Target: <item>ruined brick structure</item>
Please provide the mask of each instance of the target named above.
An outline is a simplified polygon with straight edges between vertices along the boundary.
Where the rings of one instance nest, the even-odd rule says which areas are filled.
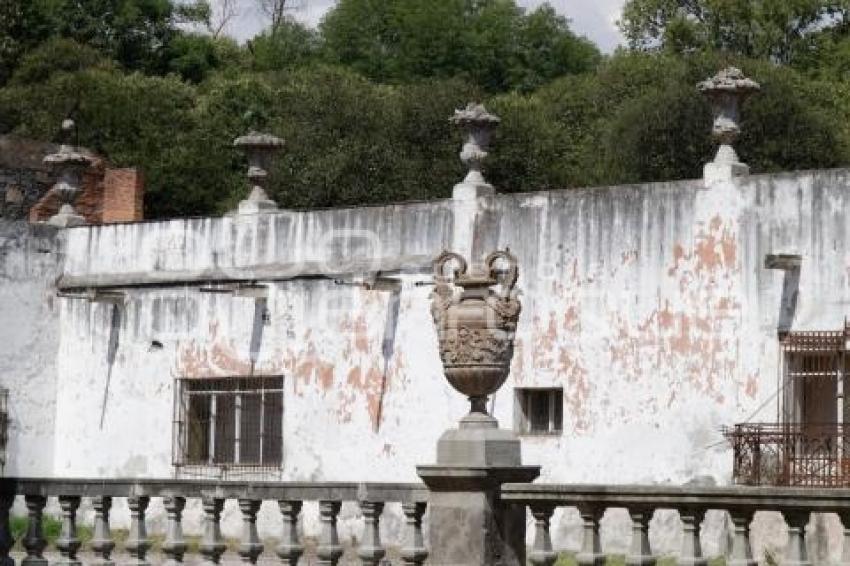
[[[49,192],[56,176],[43,161],[45,156],[57,151],[58,145],[8,136],[0,136],[0,217],[9,220],[27,219],[33,222],[44,221],[57,212],[59,205],[57,197]],[[91,224],[137,221],[143,218],[144,181],[140,171],[132,168],[114,169],[102,158],[94,156],[95,164],[84,176],[83,187],[76,204],[78,212]]]

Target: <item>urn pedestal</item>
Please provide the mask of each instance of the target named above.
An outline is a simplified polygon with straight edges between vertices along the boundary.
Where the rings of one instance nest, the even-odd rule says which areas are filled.
[[[525,542],[526,512],[524,506],[503,504],[498,498],[501,483],[532,482],[539,475],[540,466],[522,466],[520,441],[512,431],[499,428],[497,420],[486,412],[486,397],[498,390],[508,376],[520,306],[514,291],[517,275],[516,260],[508,251],[492,253],[485,261],[484,270],[468,273],[466,261],[455,253],[444,252],[434,262],[436,284],[432,302],[432,314],[436,325],[445,375],[451,385],[470,399],[471,412],[461,419],[458,428],[447,430],[437,442],[437,464],[417,466],[417,472],[429,489],[430,539],[430,564],[476,566],[496,564],[508,566],[525,566]],[[453,277],[446,277],[446,268],[455,265]],[[504,264],[499,278],[498,263]]]

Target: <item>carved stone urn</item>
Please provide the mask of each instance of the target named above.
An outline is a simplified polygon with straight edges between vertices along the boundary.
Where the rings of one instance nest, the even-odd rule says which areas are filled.
[[[58,152],[46,156],[42,161],[57,173],[58,178],[52,190],[58,197],[61,203],[59,211],[48,220],[48,224],[60,227],[71,227],[85,224],[85,218],[78,214],[74,207],[74,202],[81,189],[83,173],[94,163],[93,159],[73,148],[70,143],[75,127],[73,120],[67,119],[62,122],[62,142]]]
[[[707,97],[712,107],[713,117],[712,136],[720,144],[713,163],[743,167],[733,146],[740,134],[740,107],[746,99],[760,90],[760,84],[746,77],[740,69],[733,67],[729,67],[720,71],[713,77],[699,83],[698,90]]]
[[[233,145],[243,151],[247,155],[249,167],[247,173],[251,191],[248,198],[240,202],[237,209],[237,214],[253,214],[277,210],[277,205],[268,195],[266,191],[274,156],[280,151],[284,144],[283,140],[272,135],[253,131],[245,135],[237,138]]]
[[[514,338],[521,307],[514,290],[518,275],[516,259],[509,250],[492,252],[485,260],[482,268],[470,271],[464,258],[453,252],[444,252],[433,261],[435,283],[431,311],[437,330],[440,354],[446,378],[455,389],[468,397],[471,403],[471,415],[487,415],[486,400],[502,386],[508,376],[513,355]]]

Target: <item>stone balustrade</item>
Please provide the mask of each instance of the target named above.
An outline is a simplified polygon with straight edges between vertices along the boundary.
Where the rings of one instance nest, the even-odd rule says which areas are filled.
[[[0,565],[15,564],[9,556],[14,543],[10,527],[9,513],[16,496],[23,496],[28,514],[28,527],[22,541],[27,556],[21,563],[33,566],[48,565],[43,555],[47,543],[42,528],[42,516],[48,497],[57,497],[61,511],[62,530],[55,543],[61,558],[55,564],[69,566],[81,564],[77,556],[81,546],[77,531],[77,514],[82,498],[89,498],[94,510],[94,527],[90,546],[99,566],[114,566],[112,555],[116,545],[110,530],[110,511],[114,498],[126,498],[131,518],[129,532],[123,546],[130,558],[127,563],[139,566],[150,564],[147,554],[152,545],[146,527],[146,513],[152,498],[161,498],[167,514],[166,536],[161,548],[170,565],[183,563],[188,547],[182,526],[182,515],[188,498],[196,498],[202,501],[204,520],[199,551],[207,564],[219,564],[227,549],[220,527],[222,510],[226,499],[237,500],[242,517],[242,535],[236,552],[244,564],[256,564],[263,552],[275,554],[283,565],[296,565],[304,552],[304,544],[298,535],[297,525],[303,502],[318,501],[320,513],[321,531],[316,548],[318,564],[332,566],[338,563],[344,552],[336,526],[342,502],[357,502],[362,512],[366,526],[357,553],[363,564],[376,566],[385,558],[386,550],[380,535],[380,520],[386,503],[401,503],[405,519],[404,539],[400,553],[403,565],[421,565],[427,557],[422,531],[422,521],[427,505],[427,489],[417,484],[264,482],[260,483],[173,480],[75,480],[3,478],[0,482]],[[261,502],[276,501],[282,517],[282,526],[275,549],[266,549],[258,536],[256,521]]]
[[[504,505],[518,504],[527,506],[534,519],[534,534],[529,559],[535,566],[551,566],[556,559],[549,532],[549,521],[558,507],[573,507],[578,510],[584,525],[582,547],[576,558],[579,566],[600,566],[607,560],[600,545],[600,519],[607,508],[625,508],[632,520],[631,542],[626,560],[626,565],[653,566],[659,561],[649,541],[649,524],[655,510],[677,510],[683,526],[682,547],[676,563],[685,566],[704,566],[708,563],[701,550],[700,529],[707,510],[721,510],[729,513],[734,532],[725,558],[727,566],[756,566],[750,539],[750,526],[756,511],[773,511],[782,513],[787,526],[788,544],[785,555],[781,562],[782,566],[812,566],[805,543],[805,529],[812,513],[837,513],[844,526],[843,554],[840,564],[850,564],[850,489],[823,489],[760,487],[639,486],[572,485],[515,483],[502,485],[500,498]]]

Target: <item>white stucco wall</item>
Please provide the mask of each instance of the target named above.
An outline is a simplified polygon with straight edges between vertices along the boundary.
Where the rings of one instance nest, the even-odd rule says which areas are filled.
[[[54,280],[59,274],[62,263],[61,247],[55,230],[45,227],[35,227],[22,222],[0,221],[0,345],[0,387],[8,390],[8,440],[4,475],[51,476],[54,472],[53,451],[56,401],[57,353],[59,340],[58,309],[60,301],[55,295]]]
[[[763,268],[766,253],[794,253],[804,257],[794,329],[841,330],[850,297],[847,216],[850,171],[838,170],[740,178],[708,188],[700,181],[506,195],[466,203],[448,201],[237,218],[193,219],[68,229],[62,286],[112,285],[122,288],[128,298],[115,333],[111,305],[30,292],[31,308],[46,313],[36,330],[59,337],[54,452],[16,445],[17,473],[88,477],[159,477],[171,475],[172,412],[175,378],[244,375],[251,371],[250,344],[254,312],[252,299],[198,292],[197,279],[232,278],[268,282],[270,323],[264,327],[256,373],[284,375],[284,479],[416,481],[415,464],[433,462],[437,437],[465,413],[467,403],[443,380],[429,310],[428,261],[446,247],[478,258],[506,245],[519,257],[523,306],[512,373],[493,403],[502,426],[512,427],[515,386],[563,386],[565,399],[563,436],[523,438],[524,461],[543,465],[542,482],[684,482],[705,475],[722,484],[730,482],[731,454],[718,429],[747,419],[774,421],[779,349],[777,330],[783,274]],[[351,271],[402,271],[398,323],[389,350],[385,339],[391,293],[352,285]],[[24,361],[6,360],[3,375],[23,375]],[[33,426],[44,417],[18,410],[21,426]],[[47,346],[41,346],[47,366],[38,376],[54,375]],[[35,392],[27,388],[14,402],[34,403]],[[109,343],[117,344],[110,374]]]

